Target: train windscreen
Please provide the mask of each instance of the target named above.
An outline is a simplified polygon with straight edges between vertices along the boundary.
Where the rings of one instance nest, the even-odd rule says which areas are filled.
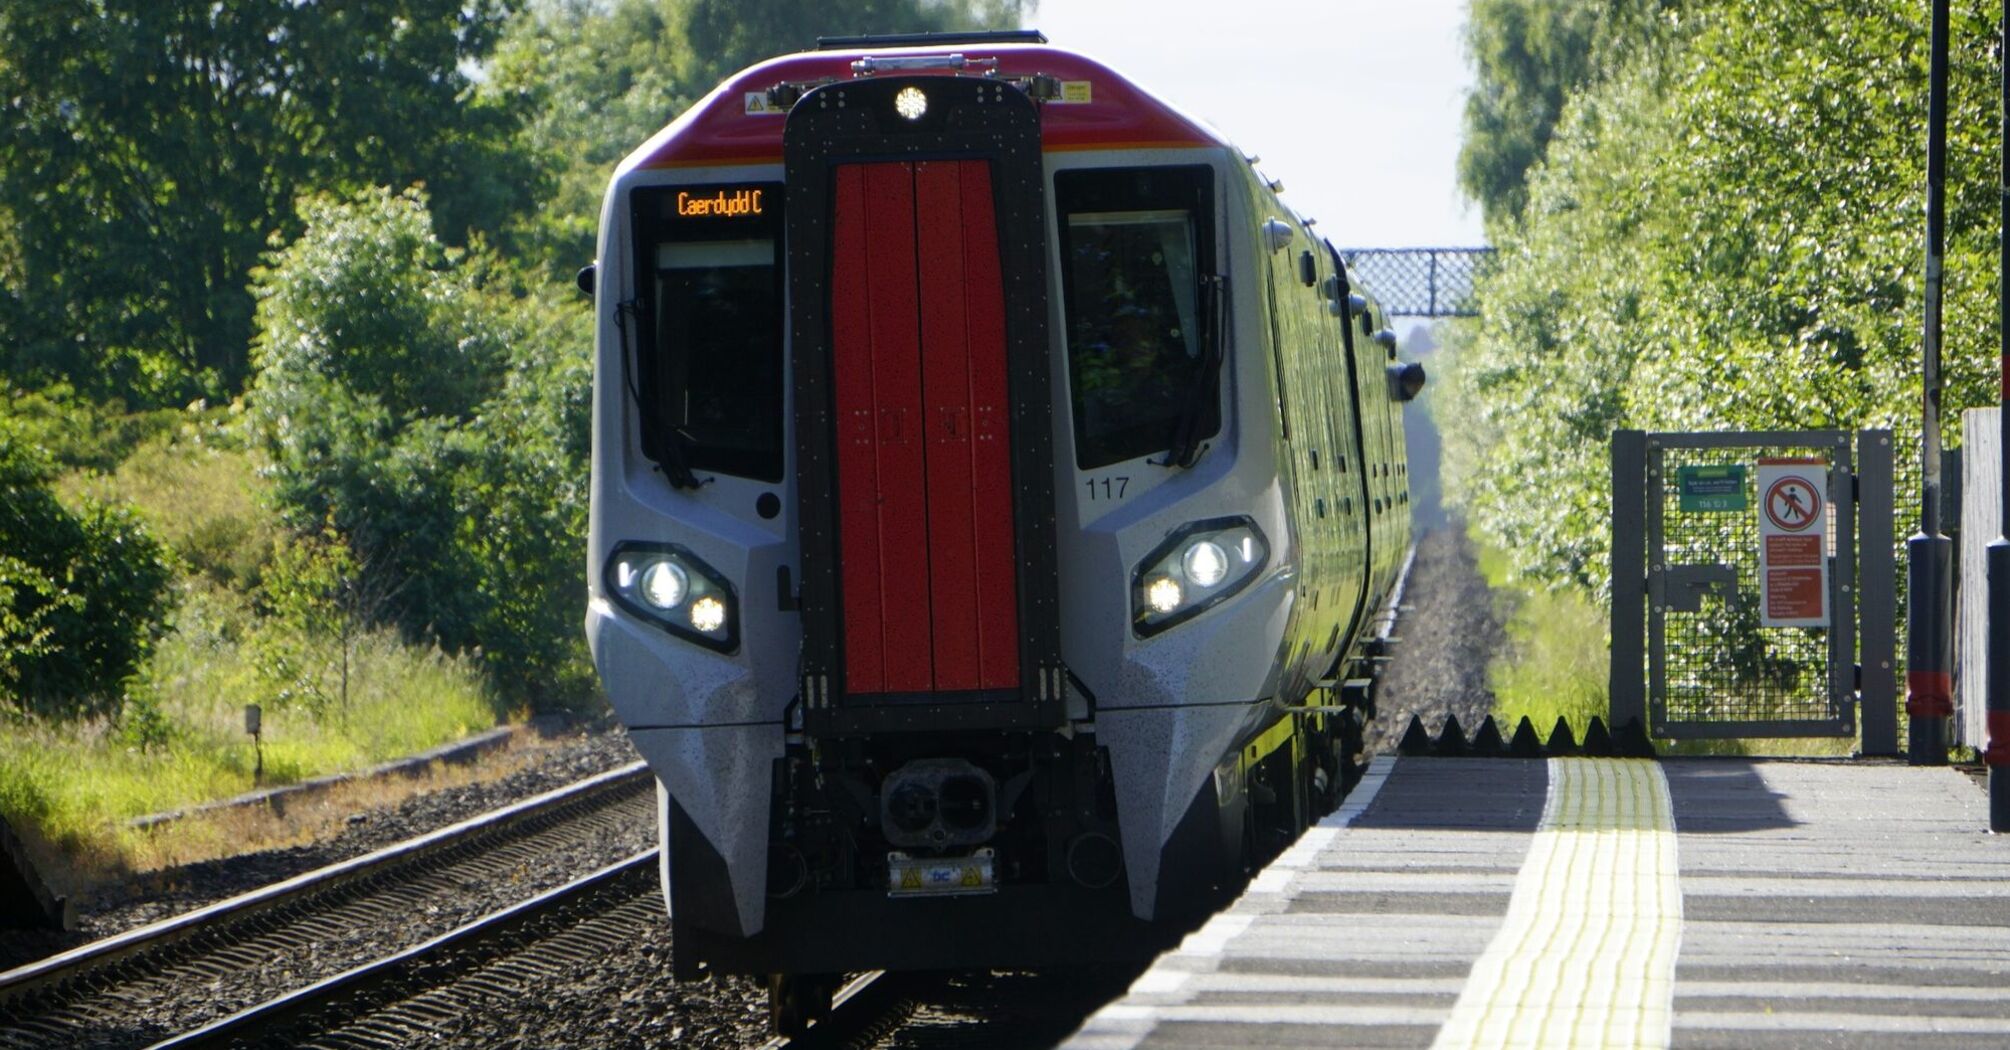
[[[1167,450],[1176,441],[1182,419],[1205,382],[1206,353],[1201,284],[1213,268],[1210,170],[1203,166],[1068,171],[1056,176],[1073,420],[1078,467],[1089,469]],[[1219,405],[1201,405],[1200,436],[1219,429]]]
[[[680,457],[686,467],[769,481],[781,481],[783,470],[783,294],[777,247],[782,196],[777,186],[687,187],[654,191],[642,210],[642,240],[652,278],[643,290],[648,330],[639,370],[644,411],[643,449],[653,458]]]

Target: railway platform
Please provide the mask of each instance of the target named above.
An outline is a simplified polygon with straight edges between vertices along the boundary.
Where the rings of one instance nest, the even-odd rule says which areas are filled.
[[[1258,875],[1238,901],[1153,964],[1121,998],[1094,1014],[1065,1046],[1082,1050],[1172,1047],[1367,1046],[1625,1047],[2010,1047],[2010,837],[1987,834],[1986,793],[1957,770],[1850,761],[1559,758],[1548,761],[1381,757],[1344,805]]]

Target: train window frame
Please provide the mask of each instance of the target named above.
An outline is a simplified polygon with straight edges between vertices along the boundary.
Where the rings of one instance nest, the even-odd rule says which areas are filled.
[[[641,452],[672,476],[698,470],[771,484],[785,480],[789,410],[786,349],[787,311],[782,182],[774,179],[637,187],[630,196],[635,238],[630,250],[637,278],[628,316],[635,329],[622,349],[631,402],[637,411]],[[710,292],[727,308],[710,326],[733,340],[725,350],[703,357],[669,344],[678,329],[664,312],[674,295],[700,296]],[[713,364],[700,391],[734,391],[744,396],[720,412],[719,419],[748,418],[751,425],[722,424],[743,440],[721,440],[720,425],[694,422],[690,364],[701,361]],[[735,323],[734,314],[765,309],[750,294],[772,305],[772,324],[756,326]],[[668,283],[678,273],[693,274],[690,286],[673,291]],[[765,265],[767,280],[743,273]],[[686,324],[706,324],[694,314],[685,316]],[[701,280],[715,287],[699,290]]]
[[[1208,338],[1215,327],[1206,316],[1209,282],[1222,278],[1217,233],[1217,174],[1211,164],[1181,164],[1134,164],[1064,168],[1052,174],[1062,313],[1061,335],[1067,358],[1068,398],[1076,469],[1098,469],[1169,451],[1176,445],[1186,405],[1176,397],[1164,399],[1154,418],[1098,429],[1092,424],[1075,332],[1077,321],[1086,323],[1079,307],[1074,237],[1075,217],[1130,218],[1096,224],[1107,228],[1163,222],[1170,213],[1185,212],[1192,286],[1188,296],[1180,296],[1176,284],[1168,287],[1187,344],[1191,383],[1207,385],[1215,395],[1203,404],[1195,441],[1218,435],[1223,424],[1221,371],[1226,369],[1225,354],[1212,383],[1203,372],[1209,356]],[[1167,388],[1169,395],[1187,393],[1189,385],[1174,383]],[[1156,374],[1155,368],[1138,369],[1139,374]],[[1164,361],[1163,346],[1152,361]]]

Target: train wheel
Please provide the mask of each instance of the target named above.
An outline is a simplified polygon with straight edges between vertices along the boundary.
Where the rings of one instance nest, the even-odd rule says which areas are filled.
[[[837,980],[830,975],[772,974],[768,981],[770,1027],[776,1035],[791,1038],[799,1037],[807,1031],[811,1024],[829,1016]]]

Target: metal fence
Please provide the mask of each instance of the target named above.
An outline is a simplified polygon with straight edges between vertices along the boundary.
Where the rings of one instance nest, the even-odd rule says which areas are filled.
[[[1492,248],[1419,248],[1385,249],[1359,248],[1340,251],[1346,262],[1391,315],[1425,317],[1467,317],[1479,314],[1474,292],[1476,280],[1493,253]]]
[[[1612,716],[1616,724],[1639,717],[1658,738],[1854,736],[1861,707],[1865,753],[1896,751],[1893,557],[1890,434],[1882,431],[1842,432],[1673,434],[1620,431],[1614,435]],[[1762,457],[1816,457],[1829,463],[1822,553],[1828,562],[1828,624],[1822,627],[1765,626],[1760,610],[1760,533],[1751,466]],[[1684,506],[1683,469],[1737,473],[1726,504]],[[1861,446],[1863,470],[1857,472],[1853,443]]]

